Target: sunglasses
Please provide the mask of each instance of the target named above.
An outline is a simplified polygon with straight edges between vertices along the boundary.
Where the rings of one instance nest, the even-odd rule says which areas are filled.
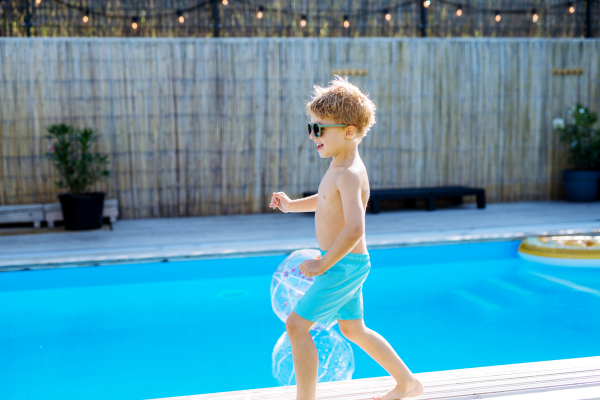
[[[314,132],[315,138],[319,138],[322,133],[322,128],[329,127],[346,127],[349,125],[325,125],[316,123],[312,123],[312,125],[309,121],[308,126],[308,133],[309,135]]]

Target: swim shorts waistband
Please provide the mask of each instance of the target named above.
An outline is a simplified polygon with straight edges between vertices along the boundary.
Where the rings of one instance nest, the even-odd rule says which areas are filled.
[[[369,254],[367,254],[348,253],[337,263],[362,263],[366,262],[371,260],[370,259]],[[321,250],[321,255],[324,256],[326,252]]]

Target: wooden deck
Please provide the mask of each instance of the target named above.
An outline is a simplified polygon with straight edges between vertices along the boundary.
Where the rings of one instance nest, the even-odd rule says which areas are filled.
[[[155,219],[121,220],[111,232],[106,225],[103,229],[88,231],[66,231],[62,228],[35,229],[0,229],[0,271],[117,263],[148,262],[227,256],[233,254],[268,254],[289,252],[301,248],[317,247],[312,214],[295,214],[269,213],[263,214]],[[379,214],[366,214],[366,234],[369,248],[431,244],[444,244],[465,241],[481,241],[519,239],[531,235],[567,233],[600,233],[600,202],[587,203],[552,202],[492,203],[483,210],[475,209],[471,204],[438,209],[433,214],[422,210],[383,211]]]
[[[470,399],[499,398],[506,400],[600,400],[600,356],[570,359],[464,369],[422,373],[415,374],[425,386],[424,393],[420,396],[406,399],[424,400],[445,399]],[[317,390],[317,400],[366,400],[377,394],[383,394],[395,385],[391,377],[381,377],[319,384]],[[270,388],[166,398],[161,400],[295,400],[295,386]]]

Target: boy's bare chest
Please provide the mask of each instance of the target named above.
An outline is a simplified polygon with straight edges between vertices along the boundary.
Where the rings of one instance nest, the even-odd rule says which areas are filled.
[[[332,173],[328,172],[324,176],[319,186],[318,195],[318,207],[322,210],[325,208],[340,208],[341,212],[341,196],[337,186],[337,181],[340,173]],[[365,177],[361,185],[361,199],[365,207],[369,198],[369,187],[368,178]]]
[[[321,181],[318,192],[319,194],[319,202],[323,205],[330,204],[341,201],[341,198],[336,183],[337,178],[337,174],[326,174]]]

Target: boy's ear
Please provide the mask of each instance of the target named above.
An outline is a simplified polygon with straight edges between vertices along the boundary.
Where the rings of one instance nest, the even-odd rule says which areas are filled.
[[[358,136],[356,127],[352,125],[350,125],[346,127],[345,134],[346,139],[352,139]]]

